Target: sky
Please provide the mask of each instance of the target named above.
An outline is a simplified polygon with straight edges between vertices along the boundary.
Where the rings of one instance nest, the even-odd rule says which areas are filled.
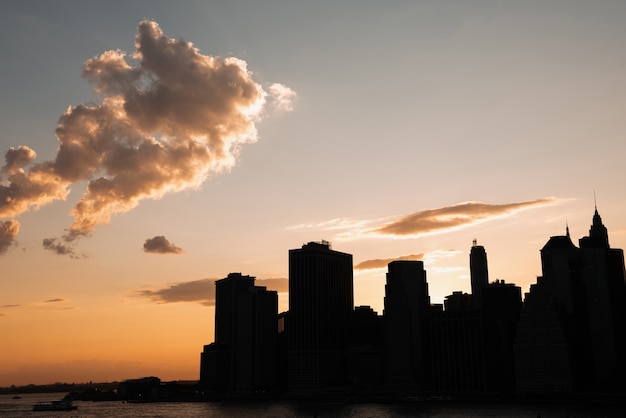
[[[626,248],[626,197],[624,193],[626,142],[626,3],[622,1],[339,1],[59,1],[8,0],[0,3],[0,153],[0,386],[62,382],[115,381],[153,375],[165,380],[198,379],[200,351],[214,339],[214,281],[236,271],[256,277],[256,284],[279,292],[279,310],[288,310],[288,251],[311,241],[330,240],[333,249],[354,255],[354,305],[369,305],[382,315],[386,264],[395,259],[424,260],[432,304],[455,291],[469,292],[469,253],[474,239],[487,250],[490,279],[516,283],[525,293],[541,274],[540,250],[551,236],[564,234],[567,225],[574,242],[588,233],[596,204],[614,248]]]

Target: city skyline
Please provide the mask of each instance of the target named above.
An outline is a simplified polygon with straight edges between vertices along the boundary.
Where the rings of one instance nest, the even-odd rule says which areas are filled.
[[[589,5],[565,2],[512,4],[479,1],[474,4],[340,3],[276,2],[272,6],[243,1],[226,5],[190,1],[181,6],[162,1],[126,3],[11,1],[0,4],[0,54],[11,58],[0,73],[2,120],[0,234],[0,332],[5,342],[0,363],[0,386],[60,381],[119,380],[155,374],[165,380],[198,379],[198,348],[212,341],[216,281],[236,271],[256,276],[256,285],[279,292],[279,311],[288,310],[287,249],[324,238],[337,250],[354,256],[354,303],[382,312],[387,264],[394,260],[423,260],[432,303],[440,303],[453,291],[470,292],[469,253],[474,240],[489,253],[489,281],[504,280],[528,292],[542,271],[539,251],[549,238],[569,231],[574,238],[586,236],[596,202],[614,248],[626,248],[626,198],[620,191],[626,174],[623,111],[626,106],[626,57],[624,52],[626,5],[605,0]],[[183,158],[176,141],[216,127],[196,121],[186,100],[194,89],[170,97],[172,118],[148,144],[167,151],[159,161],[165,172],[155,181],[153,168],[123,158],[140,142],[133,136],[155,128],[149,114],[123,110],[140,128],[127,131],[124,146],[109,147],[107,128],[120,121],[115,96],[133,104],[129,85],[147,97],[158,89],[146,81],[158,68],[158,60],[139,65],[136,38],[144,53],[182,49],[197,63],[217,63],[239,71],[229,80],[243,88],[231,97],[223,77],[214,85],[199,77],[204,92],[248,101],[198,101],[223,116],[221,123],[234,129],[206,153],[196,140],[187,143],[194,152]],[[86,153],[57,149],[60,140],[76,138],[81,108],[109,112],[89,142],[105,148],[92,167]],[[53,173],[47,191],[26,192],[38,172]],[[104,200],[107,185],[128,200]],[[152,111],[163,118],[163,101]],[[31,183],[17,182],[21,169]],[[81,212],[81,201],[94,210]]]

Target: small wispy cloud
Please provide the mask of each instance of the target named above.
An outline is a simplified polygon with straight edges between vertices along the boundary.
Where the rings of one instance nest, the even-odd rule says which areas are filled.
[[[201,279],[192,281],[176,283],[170,285],[164,288],[154,290],[152,289],[143,289],[133,292],[134,296],[147,299],[158,304],[185,302],[199,303],[205,306],[215,306],[215,283],[216,279]],[[288,280],[285,278],[271,278],[267,279],[255,279],[255,286],[265,286],[269,290],[274,290],[280,293],[288,291]]]
[[[82,258],[87,258],[87,254],[77,252],[74,247],[66,242],[60,238],[44,238],[42,244],[43,248],[52,252],[59,255],[67,255],[71,258],[77,259]]]
[[[337,218],[329,220],[315,223],[305,223],[289,226],[285,230],[300,231],[315,229],[329,231],[333,231],[351,229],[361,229],[372,223],[372,220],[358,220],[350,218]]]
[[[354,266],[354,270],[364,270],[371,269],[386,268],[388,264],[394,261],[407,260],[423,260],[424,253],[417,254],[413,254],[391,258],[381,259],[376,259],[366,260],[361,262]]]
[[[409,260],[419,261],[420,260],[428,264],[435,264],[439,259],[446,258],[458,255],[461,252],[457,250],[436,250],[431,252],[406,255],[396,257],[380,259],[372,259],[363,261],[357,264],[354,268],[356,270],[364,270],[386,268],[388,264],[394,261]]]
[[[443,250],[437,250],[431,251],[425,254],[423,259],[426,264],[431,265],[436,264],[439,260],[456,256],[462,253],[460,250],[452,249],[445,249]]]
[[[53,298],[55,299],[50,299],[43,302],[46,303],[53,303],[66,302],[67,300],[68,299],[58,298]]]
[[[15,220],[7,220],[9,221],[0,222],[0,254],[5,254],[8,250],[14,243],[15,238],[19,232],[20,227],[20,223]]]
[[[432,266],[427,268],[429,272],[442,273],[452,273],[462,271],[466,270],[464,269],[466,268],[459,266],[450,266],[446,267],[442,266],[436,266],[432,267]]]
[[[156,236],[146,240],[143,245],[143,249],[145,253],[168,254],[178,254],[185,253],[183,249],[175,245],[168,240],[163,236]]]
[[[288,87],[279,83],[275,83],[269,86],[269,92],[272,99],[274,108],[277,110],[282,111],[289,112],[293,111],[293,104],[295,99],[297,95],[295,91]]]

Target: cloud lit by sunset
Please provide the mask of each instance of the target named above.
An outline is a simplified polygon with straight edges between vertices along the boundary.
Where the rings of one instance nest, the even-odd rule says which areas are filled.
[[[167,303],[186,302],[190,302],[199,303],[205,306],[215,306],[215,279],[202,279],[172,284],[164,288],[154,290],[148,289],[137,290],[133,296],[144,298],[159,304]],[[288,280],[284,278],[270,278],[268,279],[258,279],[254,282],[256,286],[263,286],[281,293],[288,292]]]
[[[522,210],[540,206],[554,204],[556,200],[547,198],[532,201],[504,204],[488,204],[480,202],[468,202],[440,208],[423,210],[404,216],[377,228],[371,230],[370,232],[378,235],[393,236],[413,236],[470,225],[482,221],[510,215]]]
[[[184,250],[170,242],[168,239],[163,236],[156,236],[146,240],[143,245],[143,250],[147,253],[170,254],[180,254],[184,252]]]
[[[243,60],[202,55],[190,42],[168,38],[155,21],[141,21],[135,40],[136,50],[129,65],[125,53],[118,50],[105,52],[84,62],[82,76],[94,85],[95,92],[103,97],[100,105],[85,104],[70,107],[60,119],[56,131],[59,147],[55,160],[33,165],[28,171],[22,170],[37,157],[33,150],[25,146],[9,149],[5,155],[6,164],[2,169],[7,184],[0,186],[0,194],[3,198],[0,215],[16,216],[30,208],[36,208],[57,199],[65,199],[72,183],[88,181],[86,191],[71,211],[75,221],[61,238],[45,238],[43,247],[57,253],[75,255],[72,243],[78,238],[92,234],[98,225],[109,224],[112,215],[132,210],[142,199],[159,199],[165,194],[199,186],[211,172],[218,172],[234,166],[241,144],[257,141],[256,123],[262,110],[266,94],[261,85],[254,81]],[[295,93],[285,85],[273,84],[270,88],[281,110],[292,110],[291,103]]]

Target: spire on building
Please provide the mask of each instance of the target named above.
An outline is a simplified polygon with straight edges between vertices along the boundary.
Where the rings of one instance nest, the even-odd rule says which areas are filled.
[[[594,214],[592,220],[592,224],[589,231],[589,236],[582,238],[579,242],[582,248],[583,247],[609,248],[608,235],[608,230],[603,224],[602,220],[595,203],[595,192],[594,194]]]

